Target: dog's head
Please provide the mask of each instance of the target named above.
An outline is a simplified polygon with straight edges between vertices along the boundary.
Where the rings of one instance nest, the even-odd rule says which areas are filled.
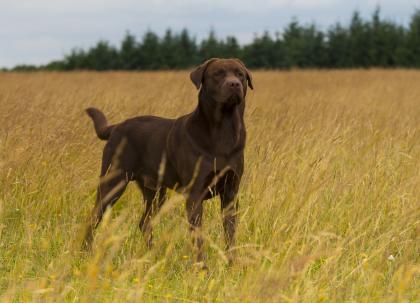
[[[242,102],[246,96],[247,86],[253,89],[252,76],[241,60],[237,59],[225,59],[213,58],[208,60],[191,72],[190,77],[197,88],[202,90],[209,96],[218,103],[227,104],[238,104]]]

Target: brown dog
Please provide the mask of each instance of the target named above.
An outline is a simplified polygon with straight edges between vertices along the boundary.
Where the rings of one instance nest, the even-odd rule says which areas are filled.
[[[199,91],[198,106],[193,112],[177,119],[167,119],[151,116],[140,116],[118,124],[108,126],[106,119],[102,112],[94,108],[87,109],[87,113],[93,120],[95,129],[99,138],[107,141],[103,153],[101,179],[98,189],[96,203],[91,215],[83,244],[88,248],[91,244],[94,230],[101,220],[105,210],[115,204],[124,191],[129,181],[136,181],[144,197],[146,208],[139,225],[147,240],[149,247],[152,242],[152,230],[149,222],[165,201],[166,188],[171,188],[187,194],[186,208],[197,262],[203,261],[202,248],[203,241],[200,232],[203,209],[202,202],[216,194],[220,194],[226,244],[227,250],[233,245],[238,205],[234,200],[238,190],[244,166],[245,127],[243,119],[247,86],[252,89],[252,78],[245,66],[239,59],[221,59],[213,58],[196,68],[189,76]]]

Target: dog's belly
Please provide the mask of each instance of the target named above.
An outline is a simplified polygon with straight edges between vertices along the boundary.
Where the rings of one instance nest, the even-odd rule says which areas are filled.
[[[153,190],[157,190],[162,187],[167,188],[174,189],[178,189],[179,191],[179,183],[173,180],[170,180],[167,178],[160,179],[150,175],[140,174],[139,178],[144,187]]]
[[[203,191],[207,191],[206,199],[210,198],[222,188],[224,178],[229,174],[237,175],[237,163],[229,163],[226,158],[221,159],[219,158],[212,161],[204,160],[199,170],[199,175],[204,176],[205,179]],[[188,187],[193,177],[190,178],[182,182],[175,173],[168,165],[162,175],[157,174],[150,171],[144,170],[138,174],[139,178],[145,187],[153,190],[157,190],[162,187],[173,189],[181,193],[185,192],[186,187]],[[193,176],[194,172],[192,170],[188,175]]]
[[[161,187],[176,189],[180,186],[180,182],[178,177],[176,173],[170,163],[166,162],[165,168],[158,166],[152,168],[147,166],[141,167],[137,174],[138,178],[146,188],[154,190],[158,190]]]

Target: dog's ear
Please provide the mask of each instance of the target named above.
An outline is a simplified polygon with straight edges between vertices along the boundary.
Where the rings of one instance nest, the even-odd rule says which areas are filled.
[[[192,82],[193,82],[197,89],[199,89],[203,81],[203,77],[206,70],[209,64],[214,61],[218,60],[218,58],[212,58],[206,61],[202,64],[194,69],[190,74],[190,78]]]
[[[250,72],[246,67],[244,63],[239,59],[235,58],[234,60],[235,60],[242,65],[242,66],[245,70],[246,72],[246,76],[248,85],[252,90],[253,88],[252,76]]]

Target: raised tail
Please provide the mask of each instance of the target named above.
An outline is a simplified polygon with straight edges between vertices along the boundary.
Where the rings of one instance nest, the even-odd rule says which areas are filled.
[[[99,139],[104,140],[108,140],[111,133],[114,127],[114,125],[108,126],[106,118],[104,114],[99,110],[95,108],[91,107],[86,109],[86,113],[91,117],[94,123],[94,127],[97,135]]]

